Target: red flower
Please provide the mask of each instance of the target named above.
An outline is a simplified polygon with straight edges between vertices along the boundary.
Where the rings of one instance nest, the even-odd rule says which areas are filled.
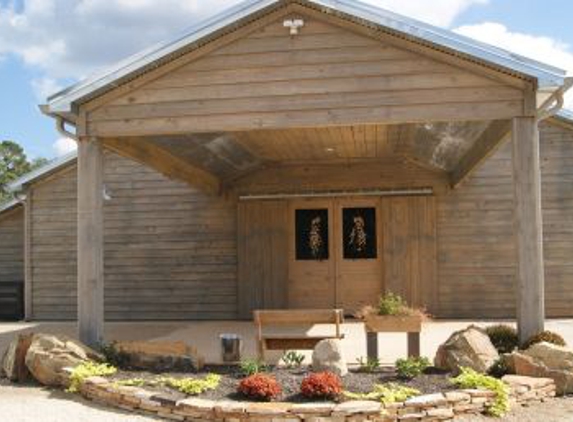
[[[335,374],[328,372],[322,372],[320,373],[313,373],[307,376],[301,383],[301,393],[305,396],[309,398],[332,399],[339,395],[342,391],[341,379]]]
[[[238,386],[238,391],[247,397],[258,400],[269,401],[281,394],[282,390],[275,378],[269,375],[261,374],[255,374],[243,379]]]

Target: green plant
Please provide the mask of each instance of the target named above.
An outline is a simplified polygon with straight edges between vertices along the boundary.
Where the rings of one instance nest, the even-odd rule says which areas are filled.
[[[282,391],[281,387],[273,376],[265,374],[257,373],[244,379],[239,383],[238,392],[252,399],[266,401],[270,401],[280,395]]]
[[[295,368],[299,368],[301,367],[304,360],[304,355],[295,351],[288,351],[282,358],[282,360],[286,367],[290,369]]]
[[[457,386],[466,389],[485,389],[495,393],[495,398],[493,403],[487,408],[487,412],[489,415],[498,417],[502,416],[510,410],[509,395],[509,387],[502,381],[491,376],[481,374],[470,368],[462,367],[460,375],[450,380]]]
[[[70,385],[66,391],[74,393],[78,392],[80,387],[85,379],[94,376],[109,376],[114,374],[118,371],[115,367],[105,363],[96,363],[91,361],[87,361],[76,366],[73,370],[70,376]]]
[[[505,375],[509,374],[510,373],[510,369],[506,360],[502,357],[499,357],[494,363],[488,370],[488,374],[496,378],[501,378]]]
[[[333,399],[340,395],[342,391],[342,384],[340,379],[336,374],[329,372],[322,372],[318,373],[312,373],[304,378],[301,384],[300,391],[305,397],[313,399]]]
[[[395,363],[396,369],[399,377],[401,378],[410,379],[420,375],[426,369],[432,365],[427,357],[409,357],[398,359]]]
[[[378,315],[390,315],[394,316],[396,315],[400,315],[407,306],[407,303],[398,295],[390,292],[380,297],[378,304]]]
[[[359,365],[358,371],[363,372],[369,373],[374,372],[380,368],[381,364],[379,359],[377,358],[370,357],[366,358],[365,357],[361,357],[356,360]]]
[[[117,347],[117,342],[113,342],[109,343],[104,343],[99,346],[99,350],[104,357],[106,362],[118,368],[124,368],[128,367],[129,361],[129,355],[121,350]]]
[[[518,334],[516,329],[508,325],[502,324],[498,324],[491,326],[487,327],[485,331],[489,337],[493,345],[499,353],[511,353],[518,347],[519,343]]]
[[[119,386],[130,386],[141,387],[146,385],[152,383],[140,378],[131,378],[133,379],[118,380],[113,383]]]
[[[524,344],[522,348],[527,349],[537,343],[546,342],[551,343],[555,345],[562,346],[566,346],[566,343],[562,336],[554,332],[547,330],[534,335],[527,340]]]
[[[240,362],[239,367],[241,373],[245,376],[249,376],[263,372],[268,372],[268,367],[263,361],[254,359],[245,359]]]
[[[421,394],[419,390],[401,385],[392,383],[386,384],[376,384],[371,392],[367,393],[354,393],[345,391],[344,395],[350,399],[355,400],[376,400],[381,402],[386,405],[393,403],[403,402],[409,399],[409,398],[417,396]]]
[[[203,379],[183,378],[184,379],[168,378],[162,380],[166,385],[188,395],[198,395],[209,390],[215,390],[219,385],[221,376],[216,374],[207,374]]]

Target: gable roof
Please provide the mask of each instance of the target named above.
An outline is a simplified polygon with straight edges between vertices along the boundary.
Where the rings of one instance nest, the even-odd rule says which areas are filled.
[[[1,203],[0,204],[0,214],[3,214],[14,209],[19,206],[22,205],[22,201],[18,199],[14,199]]]
[[[48,98],[48,103],[41,108],[47,115],[60,116],[73,120],[78,105],[90,100],[130,80],[194,49],[240,25],[256,19],[261,15],[292,3],[319,9],[323,12],[349,18],[363,25],[385,30],[417,42],[477,61],[517,76],[526,77],[536,80],[539,89],[551,93],[564,85],[566,77],[566,71],[554,67],[425,23],[376,7],[353,0],[247,0],[227,10],[190,28],[172,40],[151,47],[112,66]]]
[[[75,162],[77,155],[77,151],[75,151],[59,157],[36,169],[24,175],[8,184],[8,189],[12,192],[16,192],[22,190],[25,186],[56,172],[65,167]]]

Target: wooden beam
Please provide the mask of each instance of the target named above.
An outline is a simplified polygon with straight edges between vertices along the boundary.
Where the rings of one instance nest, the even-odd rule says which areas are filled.
[[[541,178],[538,124],[535,117],[515,117],[512,124],[513,141],[513,166],[515,209],[515,236],[517,244],[517,318],[520,343],[526,341],[530,336],[543,331],[545,314],[544,297],[544,270],[542,212],[541,203]]]
[[[470,175],[478,169],[483,162],[495,152],[502,142],[509,134],[511,130],[511,120],[497,120],[492,122],[479,138],[475,141],[473,146],[469,150],[461,159],[458,164],[450,174],[450,181],[452,188],[456,188],[469,178]]]
[[[78,201],[77,205],[78,219],[78,248],[77,252],[78,276],[78,320],[79,340],[92,347],[102,343],[103,336],[104,314],[104,278],[103,243],[103,158],[101,141],[94,138],[82,138],[78,143],[78,157],[77,161],[78,181]]]
[[[186,161],[175,155],[166,149],[156,145],[149,141],[144,139],[133,138],[109,139],[104,139],[104,146],[122,156],[132,159],[155,169],[159,172],[172,179],[183,181],[199,189],[211,194],[219,194],[221,190],[221,184],[218,178],[213,174]]]

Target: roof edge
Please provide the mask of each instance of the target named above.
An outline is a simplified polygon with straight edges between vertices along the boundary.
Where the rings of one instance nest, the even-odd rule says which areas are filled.
[[[77,151],[75,151],[59,157],[36,169],[24,175],[8,184],[8,191],[15,192],[22,190],[25,186],[30,184],[59,170],[75,161],[77,157]]]
[[[21,200],[19,199],[14,199],[1,203],[0,204],[0,215],[8,212],[18,207],[19,206],[23,205]]]

